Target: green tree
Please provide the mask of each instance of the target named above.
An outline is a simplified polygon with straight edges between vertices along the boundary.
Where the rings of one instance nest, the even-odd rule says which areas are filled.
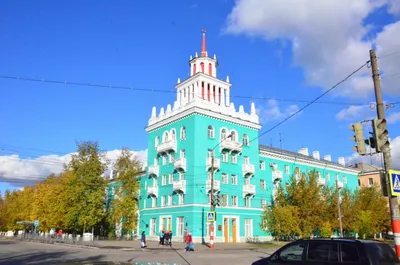
[[[388,205],[387,199],[383,197],[381,193],[375,185],[370,187],[364,187],[357,191],[355,194],[356,201],[354,209],[358,216],[359,216],[357,224],[356,230],[361,231],[367,235],[372,234],[380,233],[381,231],[389,229],[391,227],[389,210]],[[364,230],[368,228],[368,232]],[[363,233],[359,232],[360,236]]]
[[[286,187],[286,192],[276,199],[283,200],[280,204],[285,205],[296,206],[298,210],[299,224],[299,228],[301,232],[300,236],[306,237],[310,236],[314,231],[320,228],[324,221],[323,217],[324,209],[324,201],[322,198],[322,186],[318,184],[318,173],[314,170],[302,175],[297,179],[294,175]]]
[[[299,228],[300,219],[299,218],[299,209],[295,206],[287,206],[277,205],[271,208],[266,208],[263,214],[263,220],[264,220],[262,229],[266,231],[271,233],[275,238],[277,240],[284,236],[292,236],[299,235],[301,232]]]
[[[141,166],[140,162],[136,160],[132,152],[127,148],[123,148],[115,164],[113,169],[116,176],[116,181],[120,183],[120,187],[116,190],[115,195],[111,203],[110,212],[110,220],[113,225],[122,221],[122,230],[125,231],[134,230],[137,224],[138,196],[139,186],[139,182],[137,178],[138,174],[141,170]]]
[[[67,222],[69,227],[74,230],[83,229],[85,232],[87,228],[93,227],[102,222],[105,216],[105,190],[107,186],[107,181],[104,179],[103,174],[107,168],[108,161],[105,153],[100,150],[98,142],[92,142],[89,141],[77,143],[77,154],[72,155],[72,158],[70,162],[65,168],[72,173],[72,177],[68,180],[68,205]]]
[[[331,224],[329,221],[324,221],[324,222],[321,227],[320,232],[320,236],[326,238],[331,237],[332,233],[332,229]]]

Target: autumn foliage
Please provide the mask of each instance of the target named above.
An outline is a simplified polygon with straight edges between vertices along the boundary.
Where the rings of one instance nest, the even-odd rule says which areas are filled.
[[[26,186],[23,190],[7,191],[0,198],[0,231],[21,229],[22,227],[15,222],[20,221],[27,221],[40,220],[39,230],[48,232],[51,228],[60,229],[67,232],[81,232],[93,229],[108,228],[113,229],[114,225],[109,224],[125,218],[129,220],[125,226],[132,229],[136,223],[136,217],[137,202],[132,194],[136,194],[139,187],[137,177],[141,165],[134,157],[129,149],[124,148],[116,161],[114,170],[119,171],[119,181],[121,181],[121,192],[126,194],[120,204],[114,203],[112,208],[106,208],[109,180],[104,177],[104,173],[110,166],[104,152],[101,151],[97,142],[79,142],[77,146],[77,152],[73,155],[71,160],[59,175],[51,175],[32,186]]]
[[[334,232],[338,233],[340,230],[338,210],[339,194],[340,192],[340,205],[342,220],[343,235],[348,237],[357,233],[361,236],[365,235],[369,236],[383,231],[387,231],[390,227],[390,218],[387,200],[376,187],[364,187],[358,190],[352,192],[347,189],[341,189],[339,190],[334,187],[330,188],[323,186],[317,184],[318,177],[316,172],[312,171],[305,175],[301,176],[297,181],[294,175],[285,187],[279,186],[274,202],[271,207],[266,207],[263,214],[263,222],[262,229],[270,233],[277,239],[283,238],[308,237],[312,235],[318,235],[324,237],[330,237]]]

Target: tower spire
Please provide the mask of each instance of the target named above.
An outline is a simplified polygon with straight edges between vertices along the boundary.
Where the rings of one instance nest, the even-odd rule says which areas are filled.
[[[204,29],[202,29],[203,34],[202,35],[202,46],[201,57],[203,57],[207,56],[206,45],[206,34],[205,36],[206,30]]]

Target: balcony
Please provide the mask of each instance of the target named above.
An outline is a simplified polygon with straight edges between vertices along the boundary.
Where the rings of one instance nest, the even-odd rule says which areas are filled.
[[[147,194],[151,196],[158,197],[158,186],[154,186],[155,185],[151,186],[148,186],[148,187],[147,191],[148,190]]]
[[[218,180],[214,180],[214,188],[213,186],[214,192],[216,191],[220,191],[220,181]],[[207,180],[206,185],[206,189],[207,191],[211,191],[211,180]]]
[[[167,153],[171,151],[172,151],[176,152],[177,148],[177,144],[176,140],[169,140],[163,143],[160,143],[156,148],[158,153]]]
[[[243,164],[242,166],[243,174],[244,176],[253,175],[254,175],[255,171],[255,166],[252,164]]]
[[[325,186],[326,182],[326,179],[322,178],[323,177],[318,177],[317,182],[318,185],[321,186]]]
[[[273,182],[277,182],[282,181],[283,177],[283,175],[282,171],[274,170],[272,172],[272,180]]]
[[[220,143],[221,152],[223,150],[228,150],[232,152],[236,152],[240,153],[242,150],[242,143],[235,141],[232,140],[228,138],[226,139]]]
[[[251,184],[244,184],[243,187],[243,196],[245,197],[249,195],[255,195],[255,185]]]
[[[345,186],[344,185],[343,181],[341,181],[337,180],[336,183],[336,187],[337,189],[341,189]]]
[[[159,165],[152,165],[150,166],[149,167],[148,172],[149,176],[152,176],[153,175],[157,177],[159,176]]]
[[[173,182],[173,190],[177,192],[179,191],[183,193],[187,192],[186,191],[186,180],[178,180]]]
[[[206,160],[206,171],[210,170],[212,167],[212,158],[210,157],[209,156]],[[220,169],[220,159],[218,158],[214,158],[214,168],[215,170]]]
[[[185,171],[186,171],[186,158],[179,158],[174,161],[174,169],[178,171],[180,170]]]

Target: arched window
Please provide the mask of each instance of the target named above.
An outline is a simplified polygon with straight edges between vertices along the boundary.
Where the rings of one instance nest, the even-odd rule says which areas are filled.
[[[297,166],[295,169],[295,173],[296,175],[300,175],[300,170]]]
[[[156,148],[159,144],[159,139],[160,141],[159,136],[156,136],[155,141],[155,146]]]
[[[182,126],[180,132],[180,140],[185,140],[186,138],[186,130],[184,126]]]
[[[243,136],[243,144],[244,146],[248,146],[249,144],[249,140],[247,135],[245,133]]]
[[[176,139],[176,134],[175,129],[172,129],[171,132],[171,138],[174,142]]]
[[[196,64],[193,64],[193,75],[197,74],[196,73]]]
[[[168,141],[168,137],[169,135],[167,131],[166,133],[165,131],[164,136],[163,142],[167,142]]]
[[[221,140],[222,140],[226,139],[227,135],[226,134],[226,129],[222,129],[221,132]]]
[[[213,64],[209,63],[209,75],[212,75],[212,65]]]
[[[212,126],[208,126],[208,137],[210,138],[214,138],[214,128]]]
[[[237,136],[235,131],[232,131],[231,134],[231,140],[233,141],[237,141]]]
[[[204,72],[204,63],[202,62],[200,63],[201,71],[203,74]]]

